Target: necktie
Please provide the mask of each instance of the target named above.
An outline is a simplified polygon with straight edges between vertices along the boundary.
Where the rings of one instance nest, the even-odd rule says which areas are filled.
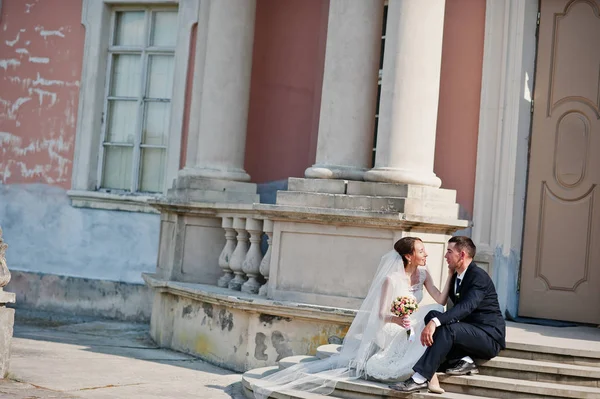
[[[461,279],[459,278],[457,278],[456,283],[456,292],[457,294],[460,288],[461,283]]]

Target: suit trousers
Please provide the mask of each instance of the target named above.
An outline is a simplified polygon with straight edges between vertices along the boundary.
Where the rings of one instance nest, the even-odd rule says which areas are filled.
[[[468,356],[480,359],[490,359],[496,356],[501,349],[500,345],[489,335],[481,329],[473,325],[462,322],[458,322],[437,327],[433,337],[433,345],[427,348],[425,352],[413,368],[413,370],[429,380],[430,380],[443,362],[454,363],[458,361],[463,357]],[[425,319],[426,324],[441,313],[436,311],[431,311]]]

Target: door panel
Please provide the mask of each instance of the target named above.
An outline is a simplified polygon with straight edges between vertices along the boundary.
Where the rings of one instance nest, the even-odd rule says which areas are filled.
[[[600,29],[600,0],[542,0],[540,4],[540,19],[533,117],[519,305],[519,315],[600,324],[600,194],[597,187],[600,182]]]

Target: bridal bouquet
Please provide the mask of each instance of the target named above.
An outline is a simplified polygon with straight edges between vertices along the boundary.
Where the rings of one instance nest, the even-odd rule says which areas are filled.
[[[390,309],[391,313],[399,317],[403,317],[412,315],[418,308],[418,304],[415,298],[411,296],[401,296],[393,300]],[[410,341],[411,337],[412,327],[406,331]]]
[[[411,296],[401,296],[403,297],[398,297],[392,302],[391,311],[394,315],[401,317],[409,316],[418,309],[418,304],[415,298]]]

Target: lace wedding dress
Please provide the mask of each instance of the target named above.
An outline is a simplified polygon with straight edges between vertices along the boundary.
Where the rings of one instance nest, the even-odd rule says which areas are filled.
[[[382,257],[368,293],[347,333],[339,353],[328,358],[304,363],[300,363],[262,378],[251,386],[256,399],[266,399],[275,391],[297,390],[327,395],[333,392],[338,382],[366,378],[384,381],[398,380],[410,377],[414,365],[425,350],[420,341],[420,335],[424,327],[424,317],[432,309],[443,310],[440,305],[419,306],[418,310],[411,316],[412,338],[408,339],[407,330],[393,323],[386,322],[386,316],[391,314],[389,310],[393,299],[399,296],[414,295],[419,303],[423,297],[423,287],[427,271],[424,267],[418,269],[419,275],[418,283],[411,286],[406,275],[401,257],[394,251],[390,251]],[[383,289],[386,279],[392,283],[392,289]]]
[[[383,327],[378,342],[379,349],[366,363],[366,373],[368,378],[385,382],[403,381],[411,377],[413,373],[412,367],[424,353],[426,348],[420,343],[420,336],[424,326],[424,317],[431,310],[444,311],[441,305],[434,304],[419,307],[411,317],[411,324],[412,330],[410,339],[406,329],[394,323],[386,323]],[[393,288],[392,298],[400,296],[413,295],[420,304],[423,298],[423,288],[427,273],[426,267],[419,267],[417,270],[419,274],[418,282],[407,289],[405,284],[400,284],[402,276],[395,272],[391,277]]]

